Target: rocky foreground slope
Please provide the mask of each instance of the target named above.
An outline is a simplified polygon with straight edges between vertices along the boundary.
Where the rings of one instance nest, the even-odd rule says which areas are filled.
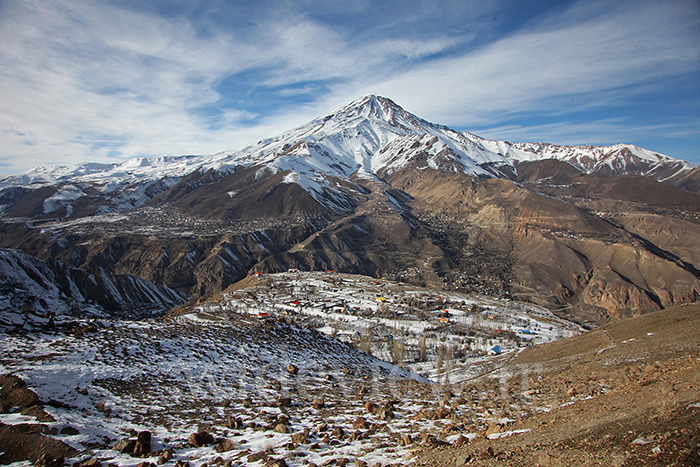
[[[698,465],[700,433],[700,330],[697,305],[674,308],[614,323],[591,333],[485,359],[480,377],[437,385],[370,357],[352,347],[282,320],[264,321],[231,312],[183,314],[173,322],[84,321],[66,318],[58,321],[52,330],[28,329],[3,328],[0,365],[5,376],[0,381],[0,439],[5,450],[0,461],[10,462],[28,458],[40,465],[57,465],[52,459],[61,457],[84,466],[102,464],[135,465],[145,462],[166,465],[294,466],[311,465],[383,466],[392,465]]]

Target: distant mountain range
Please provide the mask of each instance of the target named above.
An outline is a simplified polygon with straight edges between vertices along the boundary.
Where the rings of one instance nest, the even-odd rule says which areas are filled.
[[[700,167],[632,145],[578,146],[493,141],[425,121],[383,97],[368,95],[302,126],[244,148],[207,156],[136,158],[113,164],[86,163],[73,167],[36,168],[25,173],[0,178],[0,246],[22,249],[43,259],[60,260],[77,267],[103,267],[122,273],[133,273],[192,295],[215,293],[253,270],[328,269],[423,281],[487,293],[506,294],[542,303],[581,319],[596,320],[621,311],[637,312],[695,299],[700,295],[697,215],[700,211]],[[689,236],[687,244],[663,232],[670,228]],[[615,264],[623,258],[636,264],[635,272]]]

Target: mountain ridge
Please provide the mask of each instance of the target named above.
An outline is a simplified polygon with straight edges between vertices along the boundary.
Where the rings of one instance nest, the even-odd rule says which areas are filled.
[[[106,192],[135,183],[158,179],[168,183],[173,178],[182,177],[197,170],[230,170],[237,165],[273,164],[278,170],[311,171],[346,177],[359,170],[374,174],[394,170],[407,162],[405,158],[392,157],[386,146],[398,138],[430,135],[439,139],[440,145],[427,146],[431,139],[425,141],[410,139],[411,144],[418,143],[422,150],[429,152],[447,151],[456,162],[452,167],[479,176],[503,176],[489,167],[505,165],[513,166],[520,162],[553,158],[566,161],[588,173],[605,173],[602,167],[607,166],[610,174],[626,173],[653,176],[660,166],[673,164],[674,174],[656,174],[664,181],[685,172],[697,170],[697,165],[629,144],[606,146],[579,145],[565,146],[548,143],[512,143],[507,141],[489,140],[469,132],[460,132],[443,125],[431,123],[407,111],[388,98],[369,94],[330,113],[281,134],[238,149],[224,151],[208,156],[177,156],[137,157],[113,164],[83,163],[72,166],[38,167],[21,174],[0,176],[0,189],[16,186],[39,186],[71,182],[89,182],[103,185]],[[307,166],[296,164],[289,157],[314,156]],[[644,161],[644,171],[634,170],[639,161]],[[333,167],[326,160],[330,154],[334,160]],[[319,189],[312,182],[305,188]],[[374,160],[381,150],[383,156]],[[632,167],[632,171],[625,172],[626,167]]]
[[[649,311],[695,300],[700,296],[700,253],[694,240],[700,235],[700,194],[700,170],[690,164],[625,144],[611,147],[531,145],[491,141],[427,122],[385,98],[369,95],[294,129],[247,147],[214,155],[131,160],[116,166],[86,166],[76,179],[63,169],[59,183],[51,184],[44,170],[41,183],[0,188],[0,247],[21,249],[43,260],[59,260],[79,268],[105,267],[115,272],[133,274],[196,297],[215,294],[253,271],[333,270],[529,300],[583,322],[598,323],[612,317]],[[530,160],[537,148],[543,148],[551,158]]]

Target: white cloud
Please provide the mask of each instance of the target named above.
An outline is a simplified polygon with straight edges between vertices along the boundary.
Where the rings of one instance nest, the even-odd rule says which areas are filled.
[[[697,69],[700,61],[700,30],[697,16],[685,15],[683,9],[675,9],[671,1],[663,4],[631,2],[602,16],[571,24],[557,24],[542,30],[531,29],[506,37],[479,50],[457,57],[452,57],[425,63],[400,76],[393,77],[376,85],[379,92],[389,95],[425,116],[448,124],[481,123],[498,120],[504,114],[539,109],[548,112],[560,111],[563,103],[552,105],[552,99],[575,95],[591,95],[616,89],[619,94],[636,92],[631,86]]]
[[[466,50],[488,26],[480,18],[499,6],[493,2],[474,8],[472,22],[463,26],[459,35],[445,35],[438,23],[430,36],[424,26],[417,36],[411,32],[420,25],[421,15],[440,10],[423,5],[409,18],[388,17],[373,21],[370,32],[355,34],[361,27],[320,22],[292,8],[253,18],[242,30],[217,24],[193,23],[192,19],[176,15],[165,16],[123,8],[110,3],[24,0],[0,4],[0,139],[0,172],[16,172],[37,165],[66,164],[148,154],[211,153],[244,145],[295,126],[372,91],[383,94],[421,116],[442,124],[498,126],[504,115],[525,111],[567,112],[562,100],[571,95],[614,98],[620,103],[654,79],[681,74],[700,63],[698,15],[689,13],[691,2],[625,3],[601,15],[604,3],[580,2],[568,11],[476,50]],[[281,96],[304,96],[308,103],[259,115],[254,109],[236,107],[220,94],[222,82],[235,87],[237,73],[254,75],[240,86],[264,86]],[[356,16],[373,9],[373,3],[359,3],[346,13]],[[600,103],[582,97],[576,105],[593,108]],[[218,114],[208,115],[202,108],[221,106]],[[382,34],[384,21],[393,34]],[[317,82],[327,92],[317,96],[317,86]],[[450,52],[444,59],[432,57]]]
[[[263,131],[283,131],[282,123],[299,124],[299,108],[291,115],[271,114],[256,128],[235,126],[256,116],[246,109],[223,107],[220,115],[202,115],[201,108],[217,103],[222,97],[216,89],[223,80],[240,72],[259,70],[255,86],[286,86],[311,80],[349,80],[367,73],[372,67],[386,68],[397,53],[413,58],[436,52],[452,43],[438,39],[422,42],[406,40],[360,45],[349,42],[337,31],[312,21],[302,15],[262,18],[237,37],[235,30],[217,30],[210,34],[200,34],[188,19],[181,17],[166,18],[142,11],[136,12],[100,2],[27,2],[7,3],[0,21],[0,40],[4,45],[0,53],[0,81],[3,97],[0,101],[0,128],[5,133],[3,159],[16,158],[2,171],[25,170],[28,166],[25,158],[31,158],[31,165],[66,164],[81,160],[105,160],[114,154],[126,156],[148,154],[209,153],[251,142],[254,137],[271,136]],[[218,131],[210,129],[213,120]],[[297,93],[308,93],[302,86]]]

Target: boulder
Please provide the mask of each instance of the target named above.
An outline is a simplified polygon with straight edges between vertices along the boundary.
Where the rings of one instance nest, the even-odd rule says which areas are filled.
[[[54,457],[46,453],[38,458],[34,464],[35,467],[61,467],[65,465],[64,458],[62,457]]]
[[[244,428],[244,424],[240,418],[234,418],[228,417],[226,425],[231,429],[240,429]]]
[[[315,409],[318,410],[324,407],[325,407],[325,402],[323,398],[315,398],[311,403],[310,405]]]
[[[39,400],[36,394],[28,388],[22,379],[14,375],[5,375],[0,378],[0,413],[9,413],[17,408],[21,409],[33,406],[39,404]]]
[[[290,363],[287,368],[287,372],[293,375],[295,375],[298,373],[299,369],[296,365]]]
[[[214,444],[215,440],[213,436],[209,433],[205,431],[199,431],[201,432],[191,434],[188,439],[188,442],[195,447],[201,447],[207,445]]]
[[[152,436],[149,431],[143,431],[138,434],[135,447],[134,446],[133,455],[137,457],[145,456],[150,453],[151,449],[151,440]]]
[[[378,405],[372,402],[368,402],[366,403],[365,404],[365,409],[367,413],[375,415],[379,413],[381,409]]]
[[[279,423],[274,426],[274,430],[275,432],[284,434],[289,432],[289,431],[288,427],[284,424],[283,423]]]
[[[496,434],[501,432],[502,431],[502,427],[497,424],[493,424],[495,425],[492,425],[486,430],[485,435],[487,437],[493,434]]]
[[[132,454],[136,445],[136,440],[131,439],[127,438],[123,438],[114,445],[112,449],[118,452]]]
[[[59,430],[59,434],[64,435],[68,435],[68,436],[80,434],[80,431],[76,428],[70,426],[66,426]]]
[[[215,449],[218,453],[231,451],[235,449],[236,449],[236,444],[232,441],[229,439],[225,439],[217,444]]]
[[[247,457],[247,462],[252,463],[260,461],[265,461],[265,463],[268,459],[268,454],[264,451],[260,451],[260,452],[252,454]]]
[[[284,397],[280,395],[280,396],[277,397],[276,406],[281,407],[286,407],[290,405],[292,401],[291,397]]]
[[[353,423],[353,429],[357,430],[361,429],[365,430],[369,428],[369,424],[365,418],[363,417],[358,417]]]

